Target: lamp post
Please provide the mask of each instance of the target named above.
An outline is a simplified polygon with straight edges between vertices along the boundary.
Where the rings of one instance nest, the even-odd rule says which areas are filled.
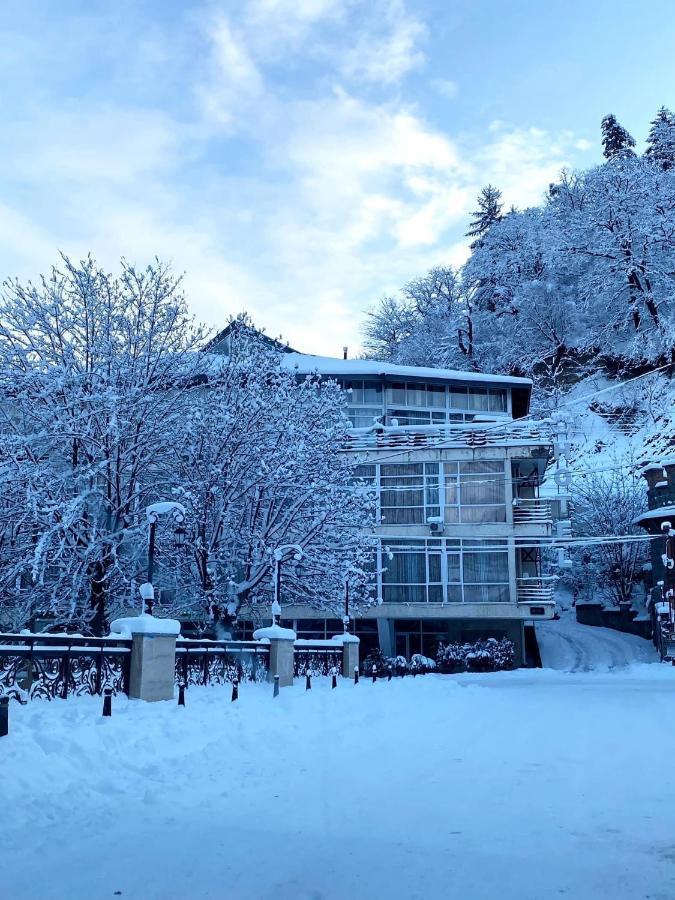
[[[281,607],[280,603],[281,593],[281,568],[282,562],[291,557],[284,559],[285,554],[292,553],[292,557],[297,561],[301,560],[304,554],[301,546],[297,544],[279,545],[273,552],[274,564],[274,600],[272,604],[272,621],[273,625],[277,625],[281,612]]]
[[[346,635],[349,631],[349,625],[350,621],[349,610],[349,579],[347,575],[345,578],[344,605],[344,614],[343,618],[344,632]]]
[[[151,615],[154,599],[154,591],[153,582],[156,527],[160,515],[171,513],[176,524],[175,541],[177,548],[185,545],[185,530],[182,526],[186,513],[184,505],[174,501],[164,501],[149,505],[145,511],[149,527],[147,569],[147,581],[139,587],[142,603],[141,612]]]

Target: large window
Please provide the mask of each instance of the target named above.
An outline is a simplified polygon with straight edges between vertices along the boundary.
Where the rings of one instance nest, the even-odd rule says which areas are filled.
[[[357,428],[364,428],[371,427],[376,419],[381,418],[383,413],[382,394],[382,388],[379,382],[372,382],[360,380],[347,380],[340,384],[346,392],[347,402],[347,413],[352,424]]]
[[[508,602],[510,598],[508,548],[506,540],[405,539],[398,541],[383,541],[381,561],[382,575],[382,598],[385,603],[487,603]]]
[[[493,541],[463,540],[461,544],[461,556],[463,599],[464,603],[497,602],[509,602],[509,577],[508,554],[506,542]],[[452,551],[448,547],[448,555]]]
[[[402,464],[380,465],[380,509],[381,521],[385,524],[426,524],[430,518],[438,518],[440,514],[439,463],[419,463],[417,464]]]
[[[441,553],[441,541],[408,540],[397,545],[394,541],[383,548],[382,561],[382,596],[384,601],[394,603],[433,602],[440,603],[443,599]]]
[[[508,409],[507,392],[505,388],[493,388],[473,386],[453,386],[399,382],[389,383],[386,389],[387,421],[389,425],[395,421],[402,426],[440,424],[447,422],[456,422],[469,421],[481,413],[506,413]]]
[[[450,524],[469,524],[506,521],[505,484],[505,473],[503,461],[479,460],[464,462],[447,462],[443,464],[444,473],[444,521]]]

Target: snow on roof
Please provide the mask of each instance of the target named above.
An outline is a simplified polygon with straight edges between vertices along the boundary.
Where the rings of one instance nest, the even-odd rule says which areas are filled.
[[[666,518],[667,516],[671,516],[675,517],[675,505],[667,506],[654,509],[644,513],[634,519],[632,524],[638,524],[644,520],[648,520]]]
[[[391,376],[401,378],[418,378],[466,381],[531,387],[532,379],[512,376],[428,367],[404,366],[376,360],[346,359],[317,356],[292,352],[284,355],[281,360],[282,367],[296,370],[300,374],[313,374],[343,376]]]

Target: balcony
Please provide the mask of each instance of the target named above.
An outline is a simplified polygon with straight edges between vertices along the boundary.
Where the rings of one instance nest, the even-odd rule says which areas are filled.
[[[514,526],[519,530],[525,530],[529,533],[547,534],[551,532],[553,522],[552,507],[549,501],[536,498],[515,498],[513,502],[513,516]]]
[[[534,605],[552,605],[555,603],[554,594],[558,576],[552,575],[551,576],[531,577],[522,577],[517,579],[517,602],[521,604]]]

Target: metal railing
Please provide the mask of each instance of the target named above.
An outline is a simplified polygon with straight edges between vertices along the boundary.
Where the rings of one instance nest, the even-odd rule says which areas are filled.
[[[71,695],[100,695],[106,687],[115,693],[128,691],[130,659],[132,641],[128,639],[83,637],[64,634],[34,634],[28,635],[0,634],[0,695],[8,696],[23,702],[29,699],[52,699],[58,697],[64,699]]]
[[[546,500],[542,500],[538,498],[517,498],[513,500],[513,518],[515,526],[529,525],[530,526],[544,526],[551,529],[553,520],[551,503]]]
[[[331,646],[329,641],[312,643],[303,641],[302,643],[296,643],[294,650],[294,677],[302,677],[308,674],[313,677],[325,676],[341,672],[342,668],[343,649],[341,644]]]
[[[220,641],[180,639],[176,641],[175,678],[177,684],[192,685],[222,684],[237,681],[261,682],[267,679],[269,664],[269,646],[256,641]]]
[[[540,604],[545,604],[554,603],[554,596],[555,588],[558,578],[555,576],[547,576],[524,578],[517,578],[517,603]]]

